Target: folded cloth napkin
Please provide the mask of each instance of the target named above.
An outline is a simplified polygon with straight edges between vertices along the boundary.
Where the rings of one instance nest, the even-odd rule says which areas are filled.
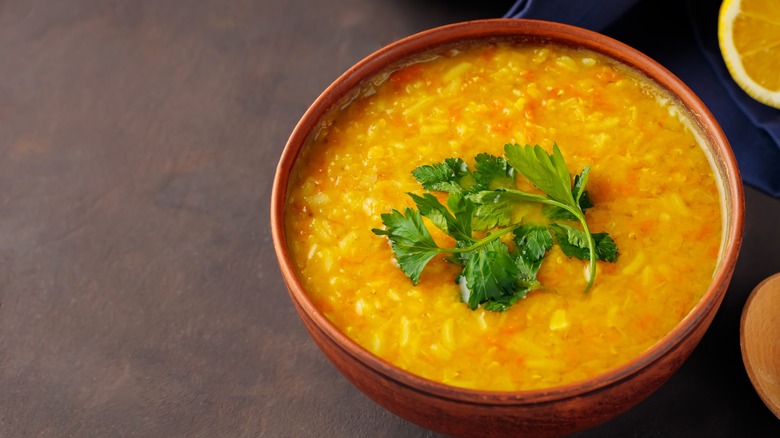
[[[513,18],[530,18],[561,22],[602,32],[636,48],[662,64],[686,83],[702,100],[717,119],[729,140],[736,157],[744,183],[780,198],[780,111],[755,101],[737,86],[729,74],[720,53],[717,38],[717,18],[721,0],[685,0],[685,8],[676,0],[518,0],[505,16]]]

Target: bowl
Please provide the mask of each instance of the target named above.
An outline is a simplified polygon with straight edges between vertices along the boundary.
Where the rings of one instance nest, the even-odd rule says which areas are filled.
[[[626,411],[654,392],[678,370],[707,330],[725,294],[733,272],[742,240],[744,213],[743,190],[735,159],[726,138],[715,119],[696,95],[674,75],[645,55],[613,39],[584,29],[551,22],[513,19],[491,19],[454,24],[421,32],[380,49],[352,67],[325,90],[306,112],[293,131],[280,159],[272,190],[271,225],[277,257],[291,300],[303,323],[316,343],[337,369],[362,392],[390,411],[421,426],[453,436],[497,436],[502,435],[557,436],[593,427]],[[338,329],[315,305],[304,289],[294,266],[285,236],[284,213],[289,176],[301,149],[328,110],[350,98],[361,84],[390,66],[435,48],[495,39],[525,42],[547,42],[588,49],[614,59],[639,71],[668,91],[690,114],[710,152],[716,180],[720,185],[724,219],[724,244],[711,283],[698,303],[668,334],[638,357],[605,373],[575,383],[544,389],[510,392],[465,389],[431,381],[405,371],[367,351]]]

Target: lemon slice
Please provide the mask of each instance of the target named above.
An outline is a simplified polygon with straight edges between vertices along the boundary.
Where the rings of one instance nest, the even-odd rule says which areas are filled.
[[[741,88],[756,100],[776,108],[780,108],[780,0],[725,0],[720,7],[718,30],[718,37],[720,49],[730,74]]]

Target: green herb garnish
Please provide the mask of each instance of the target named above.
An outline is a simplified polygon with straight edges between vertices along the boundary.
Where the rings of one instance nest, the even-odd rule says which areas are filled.
[[[585,291],[589,291],[595,281],[596,261],[615,262],[619,254],[616,243],[607,233],[592,234],[585,218],[585,210],[594,206],[585,188],[589,173],[589,166],[572,178],[557,144],[553,144],[553,153],[549,154],[539,146],[508,144],[504,147],[505,157],[496,157],[485,153],[475,156],[475,172],[471,172],[467,164],[460,158],[449,158],[440,163],[418,167],[411,172],[426,190],[449,193],[445,207],[434,194],[426,193],[421,196],[409,193],[418,209],[405,208],[403,214],[397,210],[380,215],[385,228],[371,230],[378,235],[387,236],[402,271],[417,285],[426,263],[440,253],[448,254],[447,261],[464,266],[457,280],[461,287],[463,300],[472,310],[482,305],[486,310],[503,311],[533,290],[543,288],[536,277],[545,255],[556,241],[566,256],[588,261],[588,275]],[[513,207],[523,203],[541,204],[550,224],[530,224],[513,218]],[[421,218],[427,217],[431,223],[456,241],[455,246],[446,248],[437,245]],[[515,177],[518,172],[547,196],[515,190]],[[575,221],[580,223],[581,229],[551,221]],[[500,238],[512,232],[515,239]]]

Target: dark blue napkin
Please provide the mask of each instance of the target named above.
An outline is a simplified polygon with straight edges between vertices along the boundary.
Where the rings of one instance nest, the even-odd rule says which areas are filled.
[[[734,151],[744,182],[776,197],[780,197],[780,111],[755,101],[740,89],[730,76],[721,57],[717,40],[717,18],[721,0],[670,0],[518,0],[505,17],[542,19],[575,25],[604,33],[636,48],[662,64],[687,84],[702,100],[717,119],[729,140]]]

